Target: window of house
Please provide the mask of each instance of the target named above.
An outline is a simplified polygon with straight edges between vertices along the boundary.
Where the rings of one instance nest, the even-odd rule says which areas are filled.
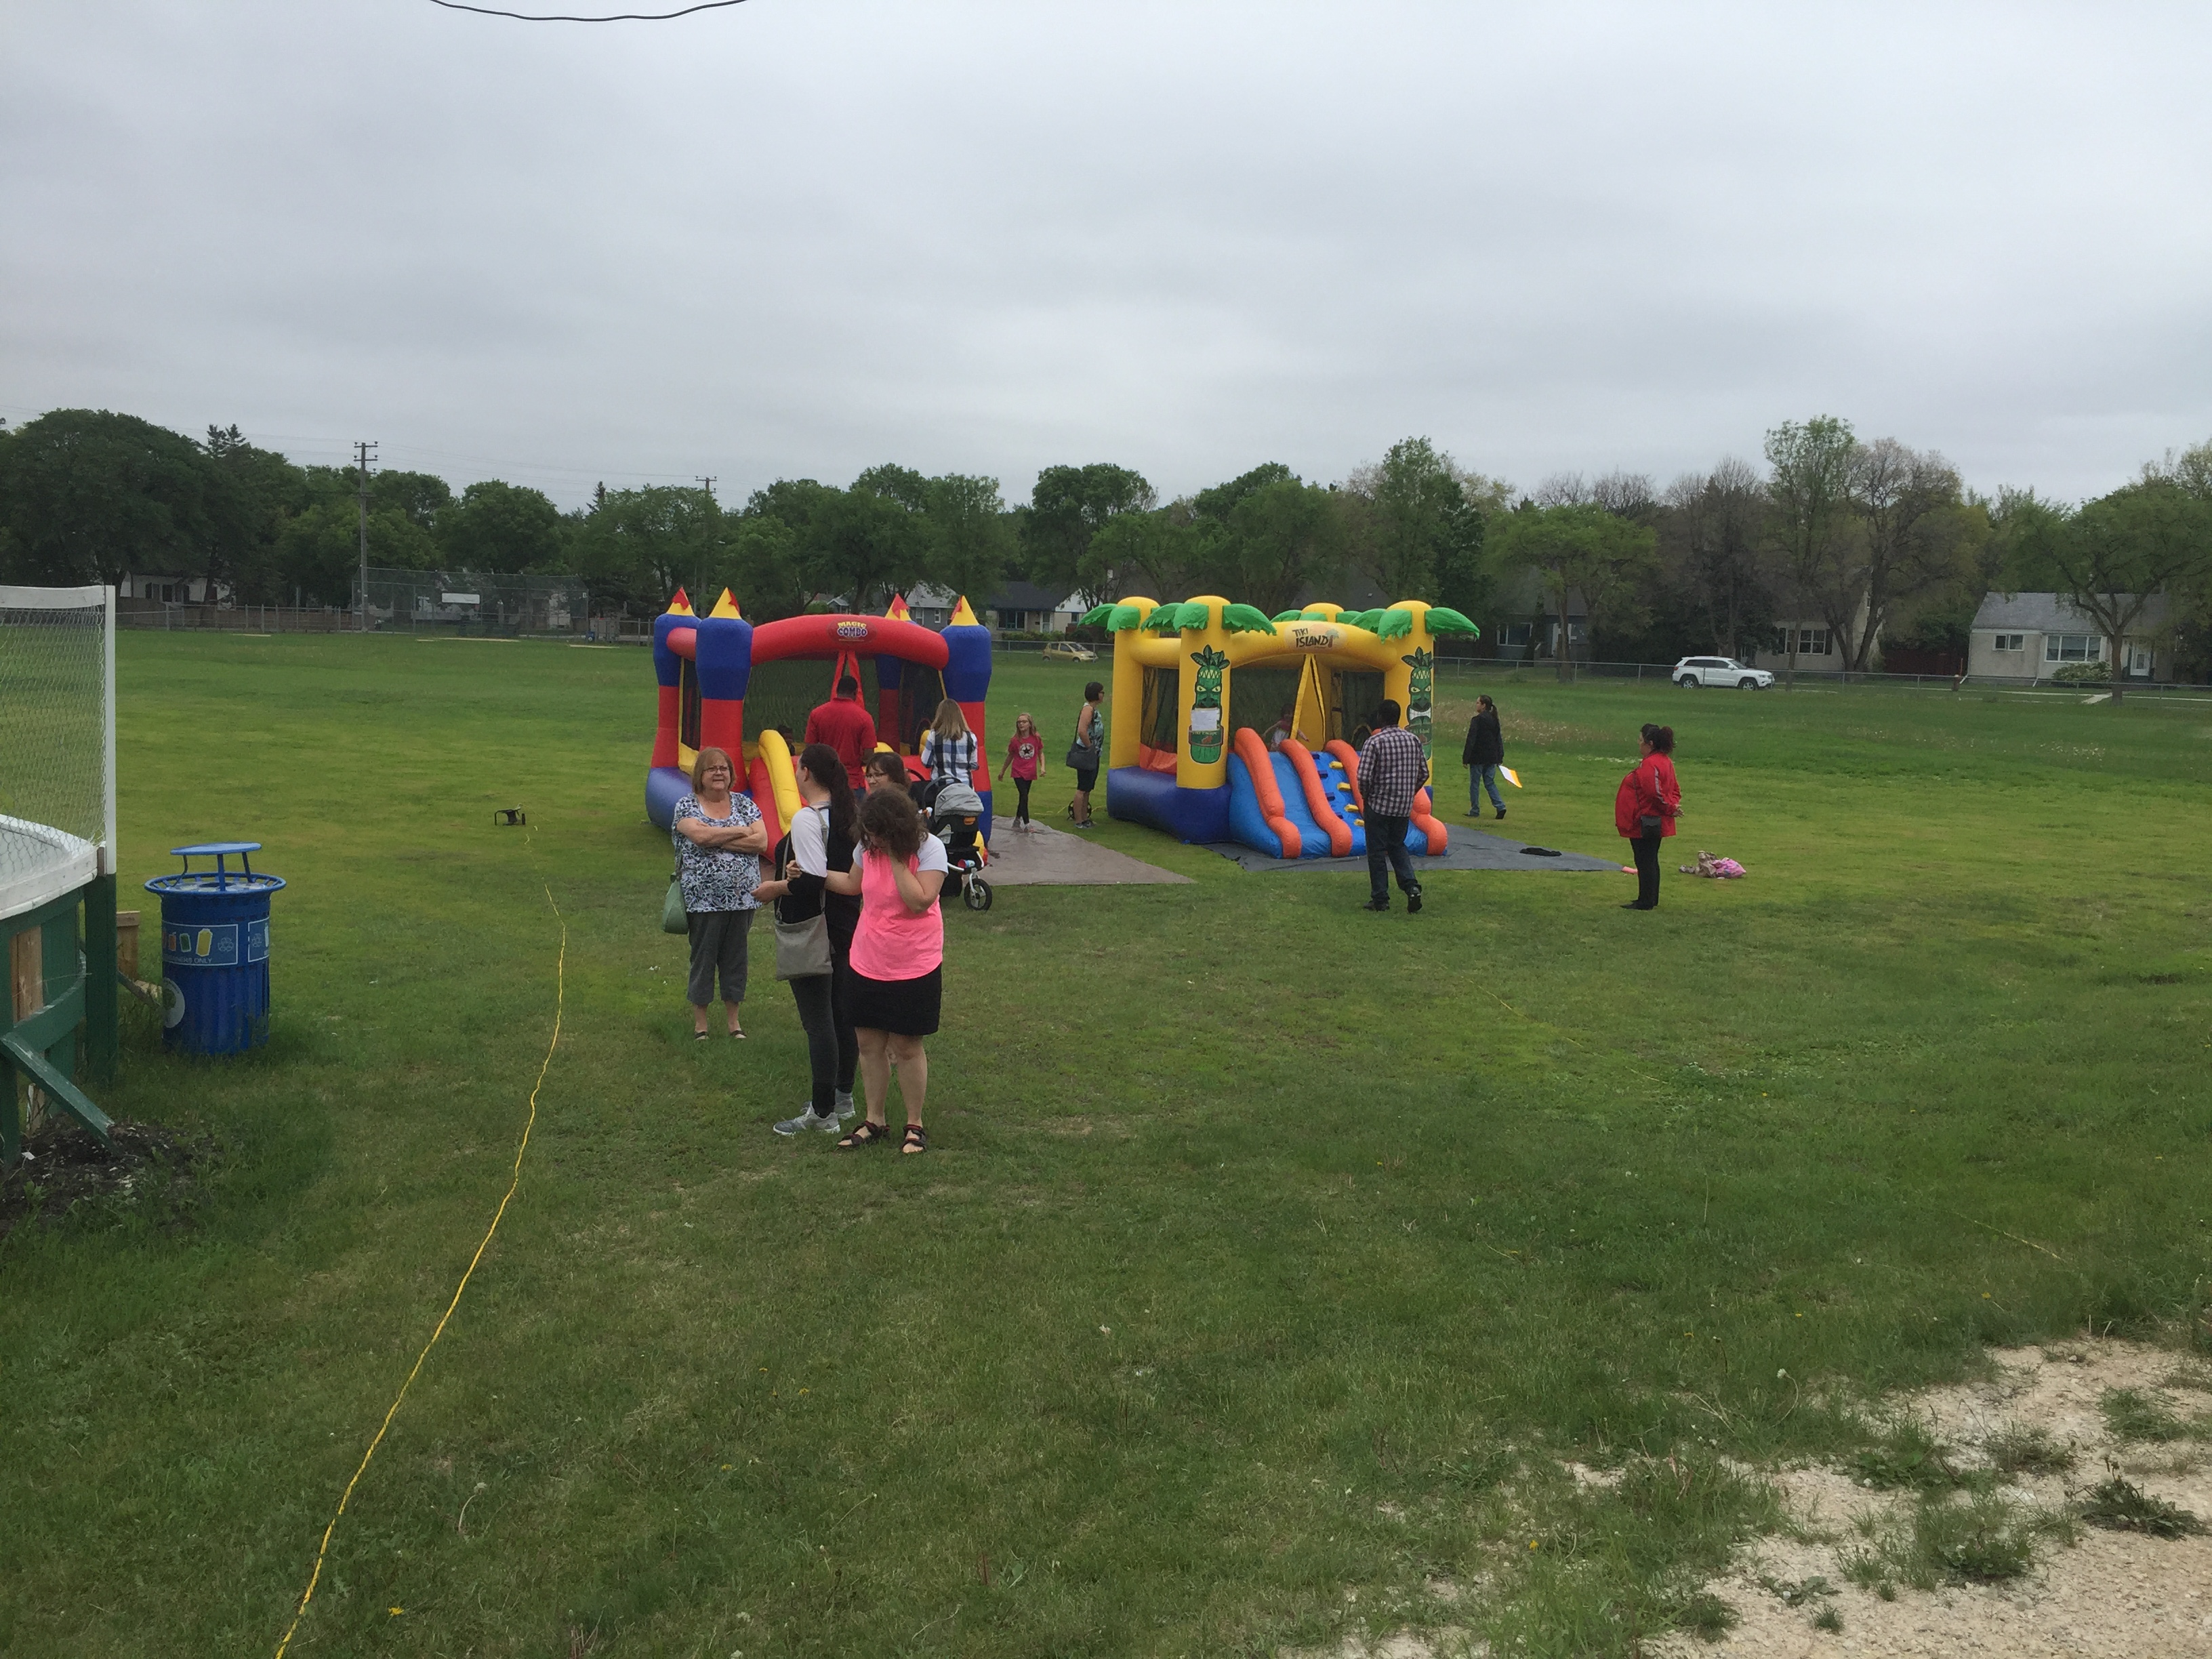
[[[1798,631],[1797,654],[1801,656],[1825,656],[1831,653],[1831,630],[1826,629],[1801,628]]]
[[[1994,636],[1994,649],[2002,652],[2017,652],[2024,649],[2024,635],[2018,633],[2007,634],[1998,634]]]
[[[1532,626],[1526,623],[1503,624],[1497,629],[1496,643],[1501,646],[1523,647],[1530,643]]]
[[[2051,635],[2045,636],[2045,658],[2046,661],[2075,662],[2102,660],[2102,640],[2095,635]]]

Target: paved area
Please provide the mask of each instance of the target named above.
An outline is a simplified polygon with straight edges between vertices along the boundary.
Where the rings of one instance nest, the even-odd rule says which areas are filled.
[[[1079,836],[1039,824],[1033,833],[1016,832],[1009,819],[1001,818],[995,823],[990,844],[991,859],[985,877],[994,887],[1028,884],[1082,885],[1103,884],[1189,884],[1191,878],[1158,867],[1096,843]]]

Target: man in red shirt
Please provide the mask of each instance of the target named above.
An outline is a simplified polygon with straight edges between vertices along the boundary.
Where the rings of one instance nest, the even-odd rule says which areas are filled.
[[[823,743],[834,749],[846,765],[852,787],[860,788],[866,759],[874,750],[878,740],[873,720],[860,700],[860,682],[848,674],[838,680],[832,699],[810,712],[804,738],[806,743]]]

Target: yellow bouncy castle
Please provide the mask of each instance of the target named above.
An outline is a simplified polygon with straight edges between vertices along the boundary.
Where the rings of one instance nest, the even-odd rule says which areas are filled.
[[[1480,636],[1477,626],[1456,611],[1412,600],[1361,613],[1320,604],[1270,618],[1253,607],[1202,595],[1176,605],[1135,598],[1092,610],[1083,620],[1115,634],[1107,780],[1109,814],[1200,842],[1233,840],[1280,858],[1347,856],[1365,852],[1357,750],[1388,700],[1430,750],[1435,639],[1447,634]],[[1407,847],[1421,854],[1442,854],[1447,836],[1421,791]]]

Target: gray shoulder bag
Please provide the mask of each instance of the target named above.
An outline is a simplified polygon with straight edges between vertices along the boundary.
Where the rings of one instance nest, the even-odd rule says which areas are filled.
[[[777,904],[775,927],[775,979],[784,981],[826,975],[833,970],[834,960],[826,922],[826,888],[822,905],[812,917],[799,922],[787,922],[781,919],[781,901]],[[807,810],[823,812],[826,843],[826,809],[815,807]]]

